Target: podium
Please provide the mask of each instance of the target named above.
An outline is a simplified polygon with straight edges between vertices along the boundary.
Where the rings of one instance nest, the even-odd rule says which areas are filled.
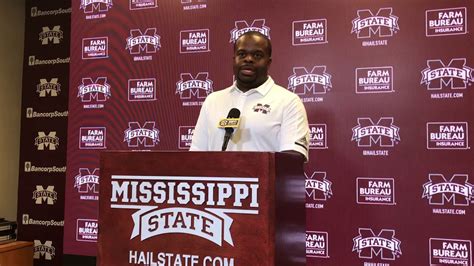
[[[305,223],[303,162],[298,156],[285,153],[253,152],[103,152],[101,156],[101,167],[99,221],[98,265],[212,265],[219,266],[306,265],[305,252]]]

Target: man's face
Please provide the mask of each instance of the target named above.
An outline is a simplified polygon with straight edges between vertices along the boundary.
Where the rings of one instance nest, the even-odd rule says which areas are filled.
[[[271,64],[272,60],[269,55],[266,41],[263,37],[256,35],[245,35],[237,40],[235,47],[233,59],[234,59],[233,68],[234,73],[237,83],[238,88],[244,91],[257,87],[264,83],[267,79],[268,74],[268,70]]]

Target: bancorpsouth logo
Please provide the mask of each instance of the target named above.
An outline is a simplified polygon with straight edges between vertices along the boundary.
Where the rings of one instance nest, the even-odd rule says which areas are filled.
[[[65,14],[69,14],[72,12],[72,8],[71,7],[66,9],[61,8],[52,10],[41,10],[37,8],[39,7],[33,6],[35,7],[31,7],[30,13],[31,17],[50,16],[60,15]]]
[[[58,199],[58,195],[56,191],[54,191],[54,186],[48,186],[45,188],[41,185],[36,185],[36,189],[33,193],[32,199],[35,201],[35,204],[39,205],[44,203],[45,202],[49,205],[54,205]]]
[[[55,219],[47,220],[40,220],[33,218],[28,214],[23,214],[22,217],[22,225],[33,225],[49,227],[51,226],[56,227],[63,227],[64,225],[64,220],[53,220]]]
[[[66,166],[59,167],[57,166],[37,166],[33,165],[31,161],[25,161],[24,164],[24,170],[25,172],[44,173],[65,173],[66,171]]]
[[[324,98],[315,96],[326,94],[332,87],[331,79],[332,77],[326,70],[326,66],[315,66],[309,71],[304,67],[293,67],[293,73],[288,79],[288,89],[292,91],[301,97],[303,102],[322,102]]]
[[[471,86],[474,80],[473,69],[466,65],[466,58],[454,58],[447,64],[439,59],[427,60],[427,67],[421,71],[421,80],[420,84],[427,86],[427,90],[431,92],[431,98],[437,99],[448,98],[461,98],[464,96],[462,90],[466,89],[468,85]],[[449,92],[440,93],[444,89],[459,90],[456,92]]]
[[[74,178],[74,186],[80,194],[80,200],[98,200],[98,196],[90,194],[99,194],[99,168],[90,169],[88,168],[79,168],[78,174]]]
[[[195,127],[193,126],[179,126],[179,135],[178,148],[181,149],[188,149],[190,148],[192,143],[192,139],[194,132]]]
[[[89,242],[97,242],[98,236],[98,220],[94,219],[77,219],[76,230],[76,241]]]
[[[355,90],[357,94],[372,93],[386,93],[393,92],[393,66],[385,66],[383,67],[374,67],[356,68],[356,79]]]
[[[230,31],[230,43],[233,43],[243,34],[250,31],[256,31],[270,38],[270,28],[265,25],[265,19],[256,19],[250,24],[246,21],[243,20],[239,21],[235,21],[235,28]]]
[[[183,10],[188,10],[203,9],[207,8],[207,0],[180,0],[182,5],[183,5]]]
[[[447,179],[443,174],[429,174],[429,181],[423,184],[423,193],[422,198],[428,199],[430,205],[446,205],[449,201],[455,206],[468,206],[472,203],[474,203],[474,185],[469,183],[467,174],[454,174],[451,178]]]
[[[306,202],[305,207],[308,208],[325,208],[321,201],[327,201],[327,199],[331,198],[333,194],[332,189],[332,182],[327,179],[327,172],[322,172],[316,171],[310,174],[304,173],[305,177]]]
[[[195,30],[186,30],[180,31],[180,53],[193,53],[208,52],[210,51],[209,44],[209,29],[197,29]]]
[[[60,28],[60,25],[56,25],[51,29],[47,26],[42,27],[42,32],[39,33],[39,40],[41,41],[42,45],[46,45],[50,43],[57,44],[59,44],[63,39],[63,32]]]
[[[55,248],[52,241],[46,240],[43,244],[41,240],[34,240],[34,259],[38,259],[43,258],[46,260],[52,260],[55,256]]]
[[[135,10],[146,9],[155,8],[159,5],[157,5],[157,0],[129,0],[129,6],[130,10]]]
[[[154,78],[146,78],[144,79],[129,79],[128,82],[128,100],[131,101],[152,101],[156,100],[156,79]]]
[[[373,259],[375,255],[382,260],[394,260],[399,257],[400,257],[402,253],[401,248],[401,241],[395,238],[395,230],[387,229],[383,229],[376,235],[373,230],[369,228],[359,228],[359,235],[353,238],[353,247],[352,251],[357,252],[360,258],[369,259]]]
[[[426,124],[427,134],[427,149],[452,149],[450,150],[468,149],[470,148],[468,142],[468,131],[469,127],[467,122],[429,122]]]
[[[35,146],[37,146],[37,150],[55,150],[58,148],[59,144],[59,139],[56,135],[56,132],[54,131],[49,132],[47,136],[46,133],[42,131],[40,131],[35,139]]]
[[[314,231],[306,231],[306,257],[323,258],[329,258],[328,249],[328,233],[326,232]]]
[[[160,43],[161,37],[157,33],[157,28],[148,28],[143,32],[139,29],[130,29],[130,36],[126,40],[127,44],[126,47],[131,55],[140,55],[142,56],[135,56],[133,61],[143,61],[152,60],[152,55],[142,55],[144,54],[149,54],[156,53],[161,47],[161,41]]]
[[[318,44],[322,44],[327,43],[327,19],[312,19],[314,20],[309,20],[293,21],[292,26],[293,34],[292,38],[292,42],[293,46],[306,45]]]
[[[430,10],[426,10],[426,37],[438,36],[453,35],[463,34],[467,34],[467,7],[457,7],[455,8],[438,9]]]
[[[176,94],[180,95],[181,100],[183,100],[183,106],[197,105],[201,105],[204,100],[213,90],[213,81],[209,79],[209,72],[200,72],[194,76],[190,73],[180,73],[180,80],[176,84]],[[196,101],[189,101],[194,100]]]
[[[106,149],[106,128],[104,127],[82,127],[80,128],[79,137],[79,149]]]
[[[325,124],[309,124],[309,130],[310,128],[309,135],[309,149],[326,149],[328,148],[327,143],[327,125]]]
[[[381,38],[390,37],[399,30],[398,17],[392,14],[392,8],[390,7],[388,8],[380,8],[375,14],[369,9],[358,10],[357,13],[358,16],[352,20],[352,28],[351,33],[355,33],[358,39],[367,39],[371,38],[375,36]],[[387,40],[377,40],[364,41],[362,44],[364,46],[373,46],[386,45],[388,44]]]
[[[57,78],[51,78],[49,82],[47,79],[40,79],[40,83],[36,85],[36,92],[38,93],[39,97],[44,97],[48,96],[55,97],[61,92],[61,85],[58,80],[60,80]]]
[[[111,96],[111,86],[107,82],[107,77],[98,77],[94,80],[89,77],[85,78],[82,78],[82,84],[78,86],[78,92],[77,97],[81,99],[84,104],[84,109],[96,109],[105,108],[103,103],[107,101]]]
[[[362,177],[358,177],[356,180],[356,186],[357,204],[366,204],[389,205],[395,205],[395,182],[393,178],[384,178]]]
[[[93,59],[108,58],[108,38],[106,35],[105,37],[101,37],[85,38],[82,39],[82,59]]]
[[[430,266],[441,265],[461,265],[472,266],[472,242],[469,240],[455,239],[433,238],[429,238],[430,260]]]
[[[33,110],[33,108],[29,107],[26,110],[26,118],[58,118],[67,117],[68,115],[68,111],[60,111],[42,112],[38,112]]]
[[[128,125],[129,126],[124,132],[124,142],[127,142],[128,147],[137,147],[142,146],[148,148],[154,147],[160,142],[159,135],[159,130],[155,126],[155,122],[150,121],[146,121],[142,126],[139,122],[129,122]]]
[[[59,58],[59,57],[52,59],[41,59],[36,57],[36,55],[32,55],[28,57],[28,65],[31,66],[49,65],[64,64],[69,64],[70,60],[70,57],[64,58]]]
[[[393,124],[394,118],[392,117],[381,117],[376,123],[370,118],[358,118],[357,121],[358,125],[352,128],[352,136],[351,140],[357,142],[358,147],[371,147],[377,144],[381,147],[392,147],[401,140],[400,137],[400,129]]]
[[[135,176],[111,175],[111,196],[110,200],[111,208],[135,210],[132,216],[134,224],[130,239],[139,237],[141,241],[167,234],[185,234],[197,236],[209,241],[222,247],[225,241],[229,246],[234,246],[231,229],[233,221],[231,215],[257,215],[259,211],[259,204],[257,196],[259,187],[259,179],[252,177],[210,177],[158,176]],[[167,193],[168,190],[174,190],[176,193]],[[184,223],[182,217],[188,218]]]

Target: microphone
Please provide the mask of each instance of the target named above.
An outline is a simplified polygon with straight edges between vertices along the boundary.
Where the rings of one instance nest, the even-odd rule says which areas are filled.
[[[226,151],[228,143],[234,131],[234,128],[238,128],[240,121],[240,111],[236,108],[232,108],[229,112],[227,118],[225,119],[220,120],[219,123],[218,127],[220,128],[224,128],[226,132],[225,131],[224,139],[222,147],[222,151]]]

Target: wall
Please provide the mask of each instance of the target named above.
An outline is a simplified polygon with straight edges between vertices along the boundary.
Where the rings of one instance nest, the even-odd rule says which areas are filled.
[[[2,130],[0,132],[0,169],[2,169],[0,176],[0,217],[4,217],[8,219],[16,219],[18,178],[18,168],[19,154],[21,102],[21,85],[24,33],[24,1],[2,1],[0,4],[0,32],[2,36],[7,36],[0,46],[0,80],[1,85],[0,88],[1,95],[0,100],[0,118]]]

